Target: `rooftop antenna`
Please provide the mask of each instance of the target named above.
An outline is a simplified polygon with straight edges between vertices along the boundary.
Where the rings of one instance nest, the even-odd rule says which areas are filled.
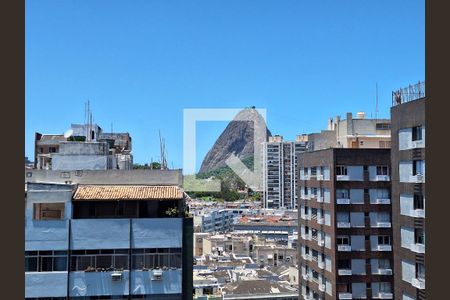
[[[160,157],[161,161],[160,162],[162,171],[163,169],[167,169],[166,151],[165,146],[165,139],[161,137],[161,133],[159,129],[160,147]]]
[[[378,86],[376,81],[376,108],[375,115],[375,119],[379,119],[377,118],[378,112]]]

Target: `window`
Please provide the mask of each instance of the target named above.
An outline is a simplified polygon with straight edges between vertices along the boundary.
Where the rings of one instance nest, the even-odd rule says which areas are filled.
[[[165,267],[170,268],[181,268],[181,248],[160,248],[156,249],[132,249],[132,265],[133,269],[146,269],[161,268]]]
[[[25,272],[44,272],[63,271],[67,271],[67,251],[53,251],[25,251]]]
[[[422,140],[422,126],[417,126],[412,128],[412,141],[418,141]]]
[[[338,236],[337,239],[337,244],[340,245],[350,245],[350,240],[349,236]]]
[[[390,260],[388,259],[378,259],[378,267],[381,269],[390,269],[391,267]]]
[[[389,175],[389,167],[387,166],[377,166],[376,171],[376,175]]]
[[[378,236],[378,245],[390,245],[390,236]]]
[[[336,198],[339,199],[347,199],[351,197],[349,197],[350,191],[349,189],[348,189],[336,189]]]
[[[347,167],[345,166],[336,166],[336,175],[347,175]]]
[[[57,152],[57,148],[55,147],[49,147],[49,153],[56,153]]]
[[[102,250],[73,250],[71,256],[71,271],[91,271],[91,272],[122,270],[129,269],[128,264],[129,253],[128,249],[104,249]]]
[[[424,264],[420,263],[416,263],[416,277],[421,280],[425,280],[425,268]]]
[[[311,167],[311,176],[316,176],[317,174],[317,168],[315,167]]]
[[[424,245],[425,243],[425,233],[423,229],[417,229],[419,228],[415,229],[414,239],[416,244],[420,244]]]
[[[391,129],[391,124],[389,123],[376,123],[376,130],[387,130]]]
[[[344,259],[346,260],[338,260],[338,269],[351,269],[351,261],[348,259]]]
[[[414,160],[413,163],[413,176],[418,175],[422,175],[423,173],[423,161],[421,160]]]
[[[35,203],[33,204],[34,216],[34,220],[59,220],[64,219],[64,210],[65,204],[63,203]]]
[[[391,283],[387,282],[380,282],[379,285],[379,291],[382,293],[391,293]]]
[[[414,194],[414,200],[413,198],[414,204],[413,203],[414,207],[415,210],[419,209],[423,210],[424,208],[424,199],[423,195],[418,194]]]

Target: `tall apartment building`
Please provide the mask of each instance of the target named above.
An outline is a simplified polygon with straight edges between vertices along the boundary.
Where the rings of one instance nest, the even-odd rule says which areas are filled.
[[[25,245],[25,299],[192,299],[193,224],[192,219],[184,216],[185,195],[181,187],[181,170],[136,170],[78,171],[26,170]]]
[[[393,105],[391,109],[392,131],[392,147],[391,151],[392,165],[392,195],[394,250],[395,299],[408,300],[425,299],[425,184],[425,108],[426,104],[425,91],[425,84],[421,82],[393,93]]]
[[[299,154],[299,237],[298,241],[299,257],[300,299],[393,299],[393,265],[391,215],[390,149],[368,149],[332,148]]]
[[[263,143],[263,200],[265,208],[283,208],[292,209],[296,208],[297,204],[296,184],[297,178],[296,179],[297,154],[305,151],[307,142],[304,136],[297,136],[296,141],[283,141],[283,137],[279,135],[269,137],[269,141]]]

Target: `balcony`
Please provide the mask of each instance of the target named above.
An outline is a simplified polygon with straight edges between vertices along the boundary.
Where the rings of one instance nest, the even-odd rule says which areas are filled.
[[[374,251],[392,251],[392,246],[390,245],[378,245],[377,247],[372,250]]]
[[[378,228],[390,228],[391,226],[391,222],[376,222],[372,224],[371,223],[371,227]]]
[[[423,244],[416,243],[411,245],[410,250],[417,253],[421,253],[421,254],[425,253],[425,245]]]
[[[375,294],[373,294],[372,297],[374,299],[393,299],[393,293],[387,292],[380,292]]]
[[[382,275],[391,275],[393,274],[392,269],[387,269],[379,268],[377,273],[373,273],[373,274]]]
[[[319,261],[321,262],[318,262],[318,266],[320,269],[324,269],[325,267],[325,263],[323,261]]]
[[[348,181],[350,180],[350,176],[348,175],[336,175],[336,180],[339,181]]]
[[[425,179],[423,175],[419,174],[415,175],[412,175],[410,178],[410,182],[415,183],[424,183],[425,181]]]
[[[419,140],[415,141],[412,141],[411,144],[411,148],[423,148],[425,147],[425,143],[424,140]]]
[[[320,181],[323,180],[324,180],[324,176],[321,174],[316,176],[316,180]]]
[[[374,199],[370,201],[370,204],[391,204],[391,202],[389,198],[376,198],[378,199]]]
[[[317,219],[317,223],[322,225],[323,223],[324,225],[324,218],[322,217],[318,217]]]
[[[318,286],[319,290],[319,291],[324,292],[325,292],[326,288],[325,284],[319,284],[319,288]]]
[[[375,175],[374,180],[375,181],[390,181],[390,176],[388,175]]]
[[[337,222],[337,227],[340,228],[349,228],[351,227],[351,223],[349,222]]]
[[[412,217],[421,218],[425,218],[425,210],[421,209],[416,209],[411,211],[411,215]]]
[[[349,299],[351,300],[352,298],[352,293],[342,292],[340,292],[338,297],[340,298],[338,299]]]
[[[337,204],[350,204],[350,198],[337,198],[336,200]]]
[[[351,251],[351,246],[349,245],[338,245],[338,251],[344,251],[346,252]]]
[[[302,258],[305,260],[307,260],[311,261],[311,256],[308,254],[302,254]]]
[[[309,281],[310,278],[308,274],[302,274],[302,278],[306,281]]]
[[[316,201],[319,203],[323,203],[324,201],[324,197],[322,196],[317,196]]]
[[[352,275],[352,270],[350,269],[339,269],[338,271],[338,275],[341,276],[348,276]]]
[[[423,279],[413,278],[411,284],[415,287],[422,290],[425,289],[425,280]]]

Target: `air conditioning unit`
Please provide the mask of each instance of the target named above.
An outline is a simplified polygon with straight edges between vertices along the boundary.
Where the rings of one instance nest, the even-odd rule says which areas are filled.
[[[152,280],[162,280],[163,273],[162,270],[158,269],[154,270],[153,269],[152,276]]]
[[[112,273],[111,276],[111,280],[114,281],[121,281],[122,279],[122,273],[114,272],[116,273]]]

